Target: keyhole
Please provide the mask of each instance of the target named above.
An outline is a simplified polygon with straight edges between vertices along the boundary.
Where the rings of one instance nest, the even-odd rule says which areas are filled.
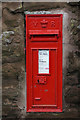
[[[37,81],[39,84],[39,79]]]

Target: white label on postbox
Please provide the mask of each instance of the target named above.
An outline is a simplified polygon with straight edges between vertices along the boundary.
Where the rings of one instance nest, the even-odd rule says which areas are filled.
[[[41,73],[45,73],[49,74],[49,50],[39,50],[38,55],[38,72]]]

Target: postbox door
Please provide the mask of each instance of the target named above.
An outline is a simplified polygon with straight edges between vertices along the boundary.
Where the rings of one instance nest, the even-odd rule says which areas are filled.
[[[56,69],[57,63],[57,58],[56,60],[57,54],[57,49],[33,49],[32,52],[32,79],[33,77],[32,81],[34,82],[32,82],[33,86],[32,84],[33,88],[32,92],[33,102],[33,107],[45,107],[43,106],[55,107],[57,106],[56,89],[57,85],[56,87],[56,81],[57,67]]]

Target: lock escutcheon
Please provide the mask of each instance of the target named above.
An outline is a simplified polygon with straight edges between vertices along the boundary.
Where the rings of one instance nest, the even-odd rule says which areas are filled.
[[[37,79],[36,83],[39,84],[46,84],[46,77],[44,76],[38,76]]]

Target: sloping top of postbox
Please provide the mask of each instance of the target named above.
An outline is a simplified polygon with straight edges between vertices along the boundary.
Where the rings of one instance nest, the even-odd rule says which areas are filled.
[[[49,35],[59,34],[59,30],[29,30],[29,35],[44,35],[48,34]]]

